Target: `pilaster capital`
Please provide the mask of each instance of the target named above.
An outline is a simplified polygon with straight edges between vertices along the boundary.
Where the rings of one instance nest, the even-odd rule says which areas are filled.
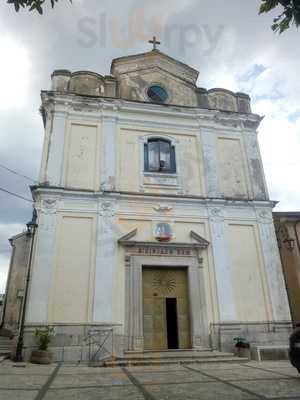
[[[224,221],[224,208],[219,206],[208,207],[209,218],[211,221],[220,222]]]

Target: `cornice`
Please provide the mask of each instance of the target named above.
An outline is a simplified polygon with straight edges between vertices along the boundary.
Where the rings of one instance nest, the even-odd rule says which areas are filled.
[[[59,198],[76,199],[81,199],[87,201],[98,201],[99,199],[108,200],[130,201],[149,202],[156,202],[159,207],[163,202],[167,202],[171,204],[191,204],[206,205],[214,207],[226,206],[247,207],[247,206],[263,208],[263,207],[272,208],[277,204],[275,201],[267,200],[245,200],[229,198],[208,198],[210,197],[176,195],[172,196],[168,194],[165,195],[161,194],[156,195],[152,194],[133,192],[117,192],[82,190],[69,189],[60,187],[40,186],[33,186],[31,188],[34,199],[35,200],[41,196],[62,196]]]
[[[107,113],[118,113],[137,116],[142,115],[177,118],[183,120],[187,119],[197,121],[200,127],[212,128],[218,126],[227,126],[231,128],[242,129],[253,132],[257,129],[260,123],[263,118],[256,114],[244,114],[237,112],[216,110],[196,107],[190,107],[174,105],[163,105],[126,100],[117,98],[83,96],[73,93],[67,93],[48,91],[42,91],[41,95],[42,101],[42,107],[47,113],[51,112],[60,113],[83,113],[87,115],[104,115]],[[122,119],[122,114],[117,116]]]

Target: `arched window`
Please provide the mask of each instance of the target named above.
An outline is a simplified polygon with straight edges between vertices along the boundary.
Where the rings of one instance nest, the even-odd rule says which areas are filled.
[[[176,171],[175,151],[175,147],[171,145],[170,141],[163,139],[158,139],[149,139],[147,143],[144,146],[144,167],[145,171],[152,172],[156,172],[175,173]]]

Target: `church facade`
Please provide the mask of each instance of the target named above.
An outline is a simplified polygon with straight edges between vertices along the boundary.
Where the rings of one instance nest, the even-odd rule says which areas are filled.
[[[42,91],[42,112],[45,128],[45,136],[39,183],[32,191],[38,216],[38,229],[36,233],[25,325],[27,349],[32,345],[32,332],[35,326],[50,325],[57,327],[51,347],[59,360],[62,348],[69,351],[69,359],[78,360],[82,344],[91,329],[111,329],[114,336],[114,352],[175,349],[204,349],[233,350],[233,337],[242,336],[252,343],[285,343],[290,329],[290,314],[272,218],[274,203],[269,199],[257,139],[257,131],[261,118],[251,112],[250,98],[246,95],[222,89],[207,90],[195,86],[199,72],[155,49],[147,53],[114,59],[109,77],[85,71],[72,73],[63,69],[53,72],[51,90]]]

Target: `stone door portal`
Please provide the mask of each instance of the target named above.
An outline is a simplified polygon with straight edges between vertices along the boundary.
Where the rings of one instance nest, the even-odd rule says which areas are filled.
[[[142,280],[143,278],[143,323],[144,345],[145,350],[187,349],[185,348],[191,348],[190,319],[189,310],[188,291],[187,268],[149,267],[143,267]]]

